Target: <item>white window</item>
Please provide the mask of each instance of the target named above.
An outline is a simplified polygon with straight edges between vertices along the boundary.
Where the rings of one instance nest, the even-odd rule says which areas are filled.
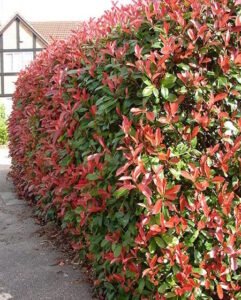
[[[13,61],[13,53],[4,53],[4,72],[14,72]]]
[[[4,72],[18,72],[26,67],[33,59],[33,52],[7,52],[5,53],[4,54]]]

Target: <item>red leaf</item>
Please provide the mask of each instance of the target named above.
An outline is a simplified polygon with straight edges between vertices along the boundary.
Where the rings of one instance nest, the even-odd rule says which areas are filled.
[[[209,185],[208,181],[207,181],[203,180],[205,181],[198,183],[200,182],[196,182],[195,185],[195,186],[199,191],[203,191],[206,190]]]
[[[139,184],[138,187],[141,192],[149,199],[150,199],[152,195],[152,191],[151,190],[148,186],[143,184]]]
[[[189,173],[185,171],[181,171],[181,175],[185,178],[192,181],[193,182],[194,182],[193,178]]]
[[[149,268],[145,269],[142,273],[142,277],[146,276],[147,275],[148,275],[151,270],[152,269]]]
[[[187,205],[188,204],[186,199],[184,195],[182,193],[182,196],[180,198],[180,207],[181,213]]]
[[[121,281],[125,281],[125,277],[120,275],[120,274],[115,273],[114,275],[113,273],[113,276],[116,280]]]
[[[158,122],[162,123],[163,124],[168,124],[169,122],[168,118],[162,117],[161,116],[158,120]]]
[[[199,131],[199,128],[201,127],[197,126],[195,127],[194,128],[192,132],[191,139],[194,139],[197,135]]]
[[[198,223],[198,229],[199,231],[203,229],[204,227],[205,229],[206,223],[204,221],[200,220]]]
[[[134,108],[131,108],[131,113],[132,111],[133,115],[138,115],[146,112],[147,111],[146,107],[145,109]]]
[[[170,102],[170,107],[172,116],[174,116],[178,110],[178,106],[179,108],[178,103],[179,102],[172,102],[171,104]]]
[[[195,35],[192,29],[188,29],[187,32],[188,35],[191,40],[195,40]]]
[[[205,163],[204,166],[205,173],[208,179],[209,177],[210,179],[210,169],[207,163]]]
[[[166,195],[176,194],[180,191],[181,185],[177,185],[175,186],[174,186],[169,189],[165,192],[165,196]]]
[[[126,135],[128,135],[130,129],[132,124],[132,123],[131,119],[130,122],[127,117],[123,116],[123,120],[122,125],[121,127],[123,131],[125,134]]]
[[[116,172],[116,176],[118,176],[126,171],[131,164],[131,162],[126,163],[124,166],[123,166],[119,168]]]
[[[225,178],[221,176],[217,176],[213,178],[212,181],[213,182],[218,182],[220,183],[224,182]]]
[[[204,214],[207,218],[210,212],[210,210],[206,202],[205,195],[204,197],[203,193],[201,193],[201,199],[200,199],[201,201],[201,205],[204,212]]]
[[[219,242],[222,243],[224,238],[223,236],[223,232],[221,227],[218,227],[216,231],[216,236]]]
[[[168,34],[170,27],[170,23],[169,23],[165,21],[164,20],[164,24],[162,25],[164,25],[164,29],[166,33],[167,34]]]
[[[161,227],[155,224],[156,225],[152,225],[150,228],[150,231],[154,233],[154,234],[158,234],[158,233],[162,232],[162,231]]]
[[[234,27],[230,30],[233,32],[240,32],[241,30],[241,26],[237,26],[235,27]]]
[[[154,112],[147,112],[146,115],[147,119],[152,122],[154,122],[155,118],[155,116]]]
[[[136,44],[135,49],[135,54],[138,59],[142,58],[141,57],[141,53],[143,49],[144,48],[140,48],[138,44]]]
[[[236,271],[238,268],[237,262],[237,258],[235,257],[231,257],[230,262],[231,260],[231,270]]]
[[[160,160],[164,160],[165,161],[169,160],[171,152],[169,148],[167,151],[167,153],[159,153],[158,157]]]
[[[241,54],[238,54],[234,61],[235,64],[240,65],[241,65]]]
[[[157,260],[157,255],[155,255],[152,259],[150,263],[150,267],[153,268],[154,268],[155,265]]]
[[[214,99],[214,102],[216,102],[224,99],[229,95],[226,93],[221,93],[217,95],[216,95]]]
[[[131,184],[125,184],[119,189],[118,190],[118,191],[125,190],[131,190],[136,188],[137,187]]]
[[[160,211],[162,207],[162,200],[158,200],[155,204],[152,211],[154,215],[155,214],[158,214]]]
[[[212,156],[216,153],[219,148],[220,144],[218,144],[213,147],[207,148],[207,153],[211,156]]]
[[[180,283],[183,283],[185,281],[186,277],[184,273],[178,272],[176,275],[176,277]]]
[[[223,290],[221,286],[222,285],[217,284],[217,292],[219,299],[223,299]]]
[[[55,133],[53,139],[53,144],[55,144],[59,136],[61,135],[62,129],[58,129]]]

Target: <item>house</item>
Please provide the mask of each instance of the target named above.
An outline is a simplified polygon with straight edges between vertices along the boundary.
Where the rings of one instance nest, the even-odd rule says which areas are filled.
[[[53,39],[66,39],[71,33],[75,29],[80,25],[80,22],[28,22],[17,13],[0,31],[0,104],[4,103],[8,115],[10,113],[12,104],[12,98],[15,88],[15,82],[17,78],[18,72],[30,63],[42,49],[46,48],[48,44],[50,44]]]

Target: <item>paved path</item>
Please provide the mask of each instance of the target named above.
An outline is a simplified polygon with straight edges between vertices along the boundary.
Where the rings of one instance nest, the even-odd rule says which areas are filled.
[[[0,300],[16,299],[17,300],[67,300],[76,299],[87,300],[92,299],[90,287],[80,270],[74,269],[72,265],[55,265],[59,260],[61,256],[61,252],[45,242],[37,233],[41,227],[35,223],[32,217],[32,209],[22,200],[17,199],[14,193],[12,184],[7,178],[10,162],[7,149],[0,148]]]

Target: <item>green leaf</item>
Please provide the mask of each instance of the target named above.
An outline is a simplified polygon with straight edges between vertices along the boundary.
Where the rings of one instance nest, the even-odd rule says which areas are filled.
[[[158,289],[158,291],[161,295],[162,294],[169,288],[169,285],[165,282],[163,283],[162,283]]]
[[[168,101],[174,102],[177,98],[177,96],[175,94],[171,93],[170,92],[167,98]]]
[[[118,257],[121,253],[122,249],[122,245],[121,244],[117,244],[114,250],[114,257]]]
[[[76,70],[71,70],[67,71],[68,76],[69,75],[76,74],[79,72],[78,69],[74,69]]]
[[[155,253],[156,249],[156,244],[154,239],[153,238],[151,242],[148,247],[148,248],[151,254]]]
[[[144,288],[145,284],[145,281],[142,277],[139,282],[138,289],[138,293],[141,294]]]
[[[203,276],[205,276],[207,273],[205,269],[199,268],[192,268],[192,272],[195,273],[199,274]]]
[[[196,148],[197,142],[197,137],[195,137],[191,142],[191,144],[192,148]]]
[[[157,245],[161,248],[165,248],[166,247],[166,243],[162,240],[163,239],[159,237],[155,237],[155,241]]]
[[[176,296],[176,294],[172,292],[169,292],[165,294],[165,297],[168,299]]]
[[[189,243],[192,243],[196,240],[199,235],[199,230],[196,230],[192,236],[189,241],[191,242]]]
[[[189,71],[190,69],[190,68],[187,64],[181,63],[177,65],[178,67],[186,71]]]
[[[218,83],[217,87],[218,85],[218,88],[225,87],[227,83],[228,82],[226,77],[218,77],[218,81],[217,79]]]
[[[166,99],[167,99],[169,94],[169,90],[165,87],[163,85],[161,88],[161,93],[165,100]]]
[[[168,88],[172,88],[175,84],[176,78],[177,80],[176,76],[175,76],[172,74],[166,73],[165,77],[162,79],[161,84],[164,87]]]
[[[147,97],[151,95],[153,91],[153,86],[152,85],[150,86],[146,86],[148,87],[144,88],[143,93],[142,93],[144,97]]]
[[[181,172],[176,170],[172,168],[169,169],[169,170],[172,174],[177,180],[180,180]]]
[[[151,80],[150,82],[147,78],[143,77],[142,78],[143,82],[148,86],[152,86]]]
[[[159,96],[159,92],[157,88],[154,88],[153,91],[153,93],[156,98],[157,100]]]
[[[123,190],[118,190],[114,192],[114,197],[118,199],[121,197],[122,197],[128,194],[129,190],[127,189],[121,189]]]
[[[87,179],[93,181],[91,180],[95,180],[99,178],[100,177],[96,174],[95,173],[91,174],[88,174],[86,177]]]
[[[162,237],[166,244],[169,245],[173,245],[173,246],[178,244],[179,241],[178,238],[168,233],[164,233],[163,235],[162,233]]]
[[[101,247],[103,248],[110,242],[105,239],[103,239],[101,243]]]

